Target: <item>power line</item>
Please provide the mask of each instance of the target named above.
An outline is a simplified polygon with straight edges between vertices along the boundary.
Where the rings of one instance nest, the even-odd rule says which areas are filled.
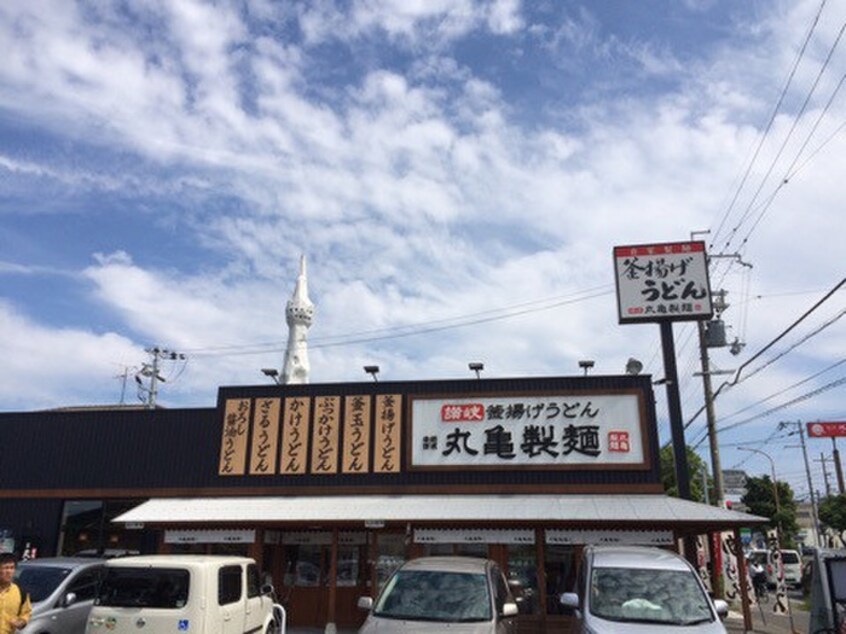
[[[822,0],[806,36],[802,44],[780,94],[756,149],[746,168],[743,176],[734,195],[719,224],[709,248],[713,248],[714,244],[718,238],[748,178],[779,111],[805,52],[818,23],[822,12],[827,0]]]
[[[521,306],[533,305],[539,302],[533,302],[457,317],[424,322],[414,325],[400,326],[357,334],[338,335],[312,339],[309,345],[311,349],[336,347],[408,337],[492,322],[555,309],[563,306],[598,298],[612,294],[612,290],[602,290],[598,292],[589,292],[598,289],[608,289],[609,284],[569,295],[567,299],[542,306],[517,310]],[[191,350],[192,356],[238,356],[270,353],[284,350],[285,342],[273,342],[266,344],[253,344],[224,346],[212,348],[199,348]],[[467,319],[474,316],[487,314],[491,316],[475,319]],[[589,294],[574,297],[582,292]],[[378,332],[387,332],[382,336]],[[370,336],[368,332],[377,333]]]

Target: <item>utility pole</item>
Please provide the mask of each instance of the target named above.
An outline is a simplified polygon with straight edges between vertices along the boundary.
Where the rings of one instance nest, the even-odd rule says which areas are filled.
[[[804,431],[804,427],[801,421],[783,421],[778,424],[778,430],[795,425],[800,436],[800,445],[802,450],[812,507],[812,512],[816,537],[816,545],[821,547],[823,538],[819,521],[819,514],[818,507],[813,485],[805,441]],[[794,431],[788,434],[791,435],[798,433]]]
[[[122,373],[115,376],[114,378],[121,379],[122,382],[121,393],[119,404],[124,406],[125,402],[125,398],[126,388],[130,367],[124,365]]]
[[[826,465],[827,459],[822,451],[820,454],[820,458],[813,461],[820,462],[823,474],[826,496],[831,496],[831,488],[829,480],[829,476]]]
[[[728,308],[725,298],[727,292],[723,290],[712,292],[712,303],[714,310],[714,318],[709,323],[709,328],[713,328],[717,336],[709,337],[704,320],[697,323],[700,350],[701,372],[703,380],[703,387],[707,429],[714,486],[714,498],[715,505],[723,507],[725,503],[724,484],[719,451],[714,404],[714,398],[711,375],[715,373],[711,371],[708,347],[726,347],[724,324],[720,318],[722,312]],[[730,258],[745,267],[752,268],[751,264],[744,262],[738,253],[732,254],[713,254],[708,256],[708,264],[713,259]],[[709,230],[691,232],[692,241],[697,234],[709,234]]]
[[[704,395],[706,411],[707,427],[714,485],[714,497],[716,506],[724,506],[724,485],[720,459],[716,427],[716,419],[713,401],[713,394],[710,365],[704,322],[699,320],[697,324],[699,339]],[[714,293],[715,299],[720,294]],[[717,302],[714,302],[716,308]]]
[[[135,379],[141,393],[146,393],[146,397],[142,397],[139,393],[139,398],[144,402],[147,408],[154,409],[156,405],[158,390],[158,382],[165,382],[165,378],[160,375],[159,368],[159,360],[169,360],[174,361],[187,359],[184,354],[169,350],[157,347],[153,347],[144,350],[151,356],[151,363],[142,363],[142,369],[135,375]],[[143,377],[149,380],[149,386],[145,386]]]
[[[840,495],[844,495],[844,478],[838,449],[836,443],[836,438],[832,436],[833,458],[838,485],[838,491]]]

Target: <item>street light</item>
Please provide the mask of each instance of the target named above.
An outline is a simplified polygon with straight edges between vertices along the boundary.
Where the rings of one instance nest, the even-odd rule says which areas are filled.
[[[625,366],[625,373],[632,376],[640,374],[643,369],[643,363],[637,359],[630,357],[627,362]]]
[[[478,379],[482,378],[480,376],[481,371],[484,370],[484,364],[480,362],[472,362],[468,364],[470,370],[476,372],[476,378]]]
[[[280,384],[279,370],[272,368],[262,368],[261,371],[264,375],[270,378],[277,384]]]
[[[771,464],[772,484],[773,492],[777,515],[780,515],[780,503],[777,485],[775,466],[773,459],[768,453],[761,450],[749,447],[741,447],[737,447],[738,450],[751,452],[760,454],[767,458]],[[780,532],[779,525],[777,521],[776,524],[777,532]]]
[[[782,545],[781,531],[780,522],[780,502],[779,498],[774,460],[768,453],[762,450],[754,448],[741,446],[736,449],[751,452],[763,455],[769,460],[771,468],[773,493],[775,502],[777,521],[775,522],[777,545],[779,552],[779,564],[781,569],[778,575],[778,583],[776,587],[777,594],[779,591],[779,586],[783,586],[784,576],[784,564],[780,561]],[[796,633],[796,630],[794,626],[792,610],[789,599],[785,593],[785,597],[787,605],[791,632]]]
[[[368,365],[363,367],[364,371],[372,376],[374,382],[378,382],[377,374],[379,373],[380,369],[378,365]]]

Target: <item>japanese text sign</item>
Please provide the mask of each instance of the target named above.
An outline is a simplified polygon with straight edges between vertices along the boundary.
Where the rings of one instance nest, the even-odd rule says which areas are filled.
[[[808,422],[807,427],[808,437],[842,437],[846,436],[846,421],[840,422]]]
[[[606,467],[616,465],[634,468],[644,465],[646,460],[639,397],[635,394],[535,394],[526,396],[493,397],[489,396],[443,399],[414,398],[412,402],[411,468],[491,467],[560,468],[597,465]]]
[[[708,274],[707,258],[703,241],[646,245],[620,246],[614,248],[615,271],[618,303],[618,317],[620,323],[696,320],[709,319],[713,313]]]
[[[276,471],[280,402],[279,398],[263,398],[255,401],[252,435],[252,443],[250,463],[250,475],[274,475]]]
[[[251,403],[249,399],[233,399],[226,402],[222,434],[219,467],[218,471],[220,475],[243,475],[245,470],[247,439]]]

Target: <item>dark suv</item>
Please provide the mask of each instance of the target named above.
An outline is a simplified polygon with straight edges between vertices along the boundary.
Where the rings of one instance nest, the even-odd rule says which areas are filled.
[[[32,604],[32,616],[27,626],[20,631],[24,634],[83,634],[88,614],[92,606],[104,561],[87,557],[72,558],[71,557],[34,559],[18,563],[15,574],[15,581],[30,597]]]

